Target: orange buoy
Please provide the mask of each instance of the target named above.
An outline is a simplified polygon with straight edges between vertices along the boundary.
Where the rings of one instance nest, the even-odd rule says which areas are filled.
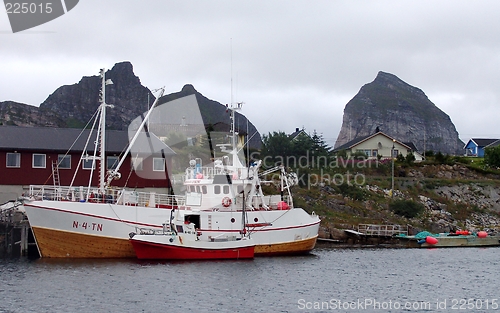
[[[477,233],[477,237],[482,238],[486,238],[488,235],[486,231],[480,231]]]
[[[426,242],[427,243],[431,245],[437,244],[438,242],[439,241],[435,238],[430,236],[427,236],[425,240]]]

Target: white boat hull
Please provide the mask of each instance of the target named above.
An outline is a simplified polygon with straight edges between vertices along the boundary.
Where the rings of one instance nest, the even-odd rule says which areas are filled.
[[[170,219],[171,210],[167,209],[87,202],[56,201],[39,200],[25,202],[25,209],[42,257],[67,258],[121,258],[136,257],[129,240],[129,233],[135,232],[137,228],[163,229],[163,223]],[[301,209],[296,208],[291,210],[255,211],[248,212],[247,219],[252,224],[247,229],[256,245],[255,250],[255,255],[272,254],[289,254],[304,253],[313,249],[316,242],[320,220],[316,215],[310,215]],[[208,240],[208,238],[241,231],[241,212],[222,212],[200,211],[201,227],[201,239]]]

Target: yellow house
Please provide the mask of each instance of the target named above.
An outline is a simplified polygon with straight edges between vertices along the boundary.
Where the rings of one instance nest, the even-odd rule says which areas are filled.
[[[336,148],[333,152],[339,152],[345,150],[348,157],[357,152],[361,152],[365,154],[368,159],[375,159],[379,158],[384,159],[396,157],[400,154],[405,157],[410,153],[413,153],[416,161],[422,161],[423,157],[417,150],[413,143],[404,143],[393,138],[382,132],[378,132],[374,134],[357,138],[343,145]]]

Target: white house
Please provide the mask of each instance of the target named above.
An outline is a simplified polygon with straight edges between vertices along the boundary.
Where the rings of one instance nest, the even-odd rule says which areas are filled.
[[[404,143],[393,138],[382,132],[378,132],[371,135],[357,138],[343,145],[336,148],[333,152],[337,152],[345,150],[348,156],[350,156],[357,152],[364,152],[369,159],[376,159],[378,158],[385,159],[393,157],[396,157],[400,154],[406,157],[409,153],[413,153],[416,161],[422,161],[423,157],[417,150],[413,143]]]

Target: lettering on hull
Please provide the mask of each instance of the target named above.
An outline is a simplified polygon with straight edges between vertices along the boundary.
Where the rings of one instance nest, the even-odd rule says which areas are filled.
[[[102,232],[103,228],[103,224],[97,223],[91,223],[85,222],[73,221],[73,225],[72,227],[77,229],[79,228],[88,229],[93,231]]]

